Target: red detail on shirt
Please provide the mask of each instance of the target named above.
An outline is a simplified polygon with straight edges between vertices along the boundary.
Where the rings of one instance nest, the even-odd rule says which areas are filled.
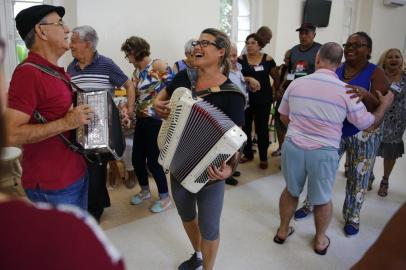
[[[65,188],[73,183],[81,177],[85,172],[86,165],[82,156],[74,152],[68,147],[63,142],[59,136],[55,136],[37,143],[23,145],[23,152],[22,167],[23,169],[22,180],[23,187],[33,189],[38,185],[41,189],[52,190],[56,190]],[[29,123],[34,124],[39,123],[32,117],[34,110],[38,110],[49,122],[64,117],[72,104],[72,92],[65,82],[57,78],[45,73],[30,65],[24,65],[16,69],[11,79],[9,91],[9,108],[20,111],[31,116]],[[62,75],[69,79],[63,68],[54,65],[49,62],[37,54],[30,52],[26,61],[41,64],[54,69]],[[71,131],[63,133],[67,138],[71,138]]]

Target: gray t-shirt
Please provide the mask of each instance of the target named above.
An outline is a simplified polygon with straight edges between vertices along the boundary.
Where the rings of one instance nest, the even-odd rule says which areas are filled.
[[[308,75],[314,73],[315,69],[315,61],[316,55],[321,45],[320,43],[314,42],[312,46],[305,51],[300,50],[300,44],[295,46],[291,50],[291,55],[289,63],[289,73],[295,74],[294,78],[296,78]]]

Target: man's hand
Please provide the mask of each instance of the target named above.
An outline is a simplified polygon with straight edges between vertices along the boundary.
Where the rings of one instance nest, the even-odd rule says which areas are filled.
[[[208,169],[208,175],[210,180],[224,180],[228,178],[232,175],[232,170],[231,166],[227,165],[226,161],[223,161],[223,162],[220,168],[218,168],[214,166],[210,166]]]
[[[157,115],[164,119],[167,119],[170,113],[170,107],[169,105],[170,101],[168,100],[159,100],[155,99],[154,104],[154,109]]]
[[[89,105],[85,104],[73,108],[71,107],[63,119],[65,124],[67,128],[71,129],[75,129],[83,125],[88,124],[89,124],[91,119],[93,116],[94,111]]]

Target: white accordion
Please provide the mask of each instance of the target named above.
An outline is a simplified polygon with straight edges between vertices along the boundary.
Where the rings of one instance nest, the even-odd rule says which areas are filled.
[[[165,171],[169,172],[188,190],[193,193],[197,192],[209,181],[207,169],[212,165],[220,167],[224,160],[228,160],[243,146],[247,139],[246,134],[227,116],[221,111],[209,103],[199,98],[194,99],[189,89],[181,87],[175,90],[170,100],[170,105],[171,111],[167,120],[163,122],[158,137],[158,146],[160,150],[159,161]]]

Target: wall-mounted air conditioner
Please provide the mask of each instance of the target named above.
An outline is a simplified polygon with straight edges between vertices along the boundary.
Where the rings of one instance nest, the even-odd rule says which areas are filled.
[[[406,5],[406,0],[383,0],[384,5],[389,6],[396,7],[400,7]]]

